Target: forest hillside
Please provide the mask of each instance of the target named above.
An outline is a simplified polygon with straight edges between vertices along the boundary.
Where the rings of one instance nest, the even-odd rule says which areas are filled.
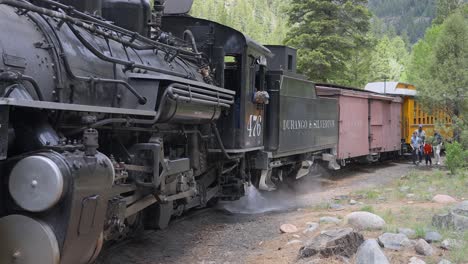
[[[287,29],[285,11],[289,5],[290,0],[195,0],[191,15],[216,21],[233,27],[246,33],[253,38],[263,43],[274,44],[281,44],[285,37]],[[374,23],[378,25],[380,30],[401,36],[413,45],[416,41],[423,37],[426,30],[431,24],[432,20],[436,17],[436,0],[369,0],[368,6],[370,11],[375,15]]]
[[[287,18],[284,13],[287,1],[283,0],[195,0],[192,8],[191,15],[197,17],[203,18],[218,22],[232,27],[244,33],[259,42],[265,44],[278,44],[282,43],[286,35],[287,27]]]
[[[394,30],[396,34],[407,37],[411,43],[415,43],[424,36],[425,31],[431,24],[436,15],[436,0],[369,0],[369,8],[374,14],[378,18],[383,21],[386,29],[390,31]]]

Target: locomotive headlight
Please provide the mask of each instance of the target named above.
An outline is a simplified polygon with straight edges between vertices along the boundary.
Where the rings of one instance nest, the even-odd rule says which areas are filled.
[[[19,206],[25,210],[32,212],[41,212],[49,209],[56,205],[60,200],[64,192],[64,178],[61,171],[56,163],[52,160],[43,156],[31,156],[21,160],[16,164],[11,172],[9,180],[9,190],[12,197]]]

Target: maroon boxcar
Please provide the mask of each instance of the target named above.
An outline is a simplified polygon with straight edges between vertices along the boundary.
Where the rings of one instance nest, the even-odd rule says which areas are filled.
[[[383,156],[398,154],[400,150],[401,140],[401,98],[389,96],[385,96],[357,89],[327,84],[317,84],[316,87],[318,95],[322,97],[334,98],[338,100],[339,108],[339,141],[337,151],[337,158],[343,166],[348,162],[353,161],[377,161]]]

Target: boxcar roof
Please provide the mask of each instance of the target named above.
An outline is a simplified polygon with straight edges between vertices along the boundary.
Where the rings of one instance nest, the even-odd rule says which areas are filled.
[[[339,85],[331,84],[317,83],[315,84],[318,96],[323,96],[340,95],[356,97],[369,98],[397,102],[401,102],[401,98],[399,96],[389,95],[391,94],[385,95],[371,91],[350,87]]]
[[[366,91],[377,92],[375,93],[394,95],[412,96],[416,96],[416,90],[414,86],[414,85],[402,83],[400,82],[375,82],[371,83],[368,83],[365,88]]]

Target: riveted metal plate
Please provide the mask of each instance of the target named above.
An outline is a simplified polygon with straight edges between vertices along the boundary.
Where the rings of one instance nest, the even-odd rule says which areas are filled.
[[[26,67],[26,60],[25,58],[3,53],[3,62],[5,65],[17,68],[25,69]]]
[[[0,219],[0,263],[5,263],[26,264],[37,263],[58,264],[60,260],[60,253],[58,243],[55,235],[50,226],[46,224],[29,217],[21,215],[9,215]]]

